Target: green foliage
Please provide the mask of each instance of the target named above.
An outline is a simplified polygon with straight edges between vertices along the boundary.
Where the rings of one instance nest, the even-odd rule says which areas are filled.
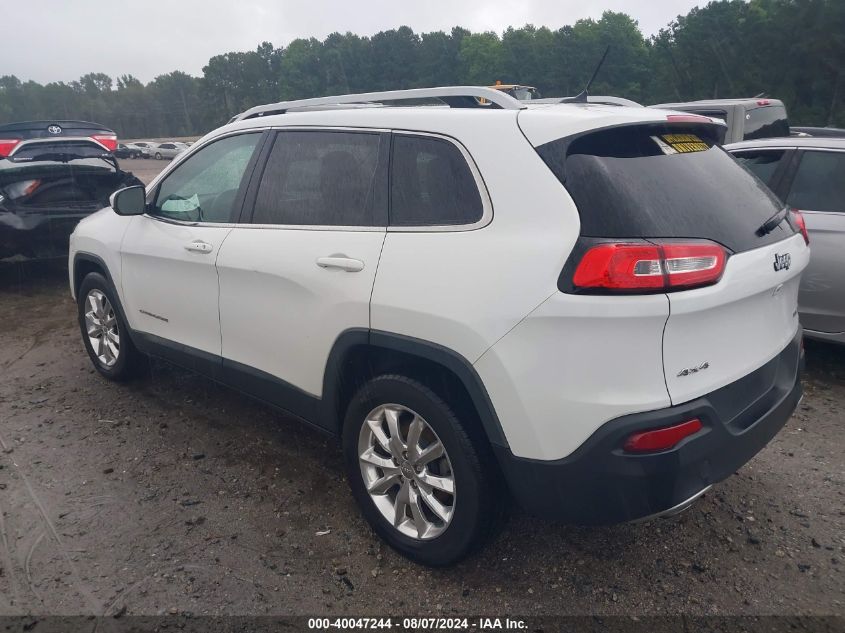
[[[210,58],[199,79],[178,71],[162,75],[145,85],[129,74],[114,79],[102,73],[89,73],[73,83],[55,82],[44,85],[10,76],[0,77],[0,121],[73,118],[91,119],[113,127],[122,138],[200,134],[221,124],[235,114],[259,103],[341,93],[458,84],[489,85],[498,80],[536,86],[544,96],[575,95],[582,89],[608,44],[612,51],[591,89],[592,94],[613,94],[646,103],[719,97],[747,97],[763,93],[786,101],[792,123],[845,126],[845,3],[841,0],[718,0],[678,17],[651,39],[644,38],[633,18],[623,13],[606,11],[599,20],[585,19],[557,30],[529,25],[499,33],[471,33],[463,28],[418,34],[406,25],[365,38],[351,33],[333,33],[324,40],[297,39],[280,49],[265,41],[254,51],[225,53]]]

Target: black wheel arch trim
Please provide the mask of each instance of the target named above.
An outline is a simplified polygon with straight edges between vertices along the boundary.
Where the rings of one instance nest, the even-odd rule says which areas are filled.
[[[461,382],[466,391],[479,418],[488,441],[503,448],[508,446],[503,430],[488,393],[480,377],[470,362],[452,349],[436,343],[408,336],[377,330],[360,328],[343,331],[337,338],[329,355],[324,374],[323,390],[324,416],[336,417],[337,406],[341,392],[342,366],[349,353],[356,347],[360,346],[398,352],[437,364],[449,371]]]
[[[80,284],[77,284],[77,271],[80,262],[85,261],[95,264],[101,269],[106,280],[111,287],[116,310],[126,326],[127,333],[132,343],[138,346],[138,333],[131,328],[124,309],[122,305],[120,294],[117,289],[110,271],[104,260],[96,254],[83,251],[79,251],[74,254],[73,265],[71,272],[71,277],[73,280],[73,295],[78,303],[79,297],[79,286],[84,279],[84,276],[78,280]]]
[[[148,333],[129,329],[132,342],[140,351],[204,375],[211,379],[291,414],[319,430],[338,437],[342,429],[342,415],[339,411],[344,377],[343,366],[355,348],[366,347],[398,352],[435,363],[449,371],[461,382],[470,398],[489,442],[505,449],[508,445],[492,403],[480,378],[470,363],[456,352],[438,344],[401,335],[364,329],[349,329],[339,335],[330,352],[324,372],[322,397],[315,396],[278,377],[252,367]],[[118,309],[123,312],[117,297]]]

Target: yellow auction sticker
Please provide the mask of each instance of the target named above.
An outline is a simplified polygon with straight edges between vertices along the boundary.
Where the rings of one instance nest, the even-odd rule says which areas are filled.
[[[652,137],[658,144],[664,152],[668,154],[675,153],[687,153],[705,151],[709,149],[709,145],[699,137],[693,134],[666,134],[659,137]]]

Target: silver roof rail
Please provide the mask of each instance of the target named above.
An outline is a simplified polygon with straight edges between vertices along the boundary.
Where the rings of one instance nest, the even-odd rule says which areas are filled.
[[[292,109],[300,109],[319,106],[347,105],[437,99],[453,108],[498,108],[510,110],[519,110],[527,107],[523,103],[502,91],[484,87],[472,86],[451,86],[445,87],[425,88],[329,96],[281,102],[253,107],[232,118],[230,122],[274,114],[282,114]],[[480,99],[486,100],[489,104],[481,103]]]

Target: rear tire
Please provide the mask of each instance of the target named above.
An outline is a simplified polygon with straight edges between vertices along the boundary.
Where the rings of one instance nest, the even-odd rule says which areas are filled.
[[[155,159],[158,160],[162,160],[162,155],[160,153],[156,153],[155,155]]]
[[[482,545],[498,525],[503,505],[503,493],[496,485],[497,479],[482,450],[473,443],[452,408],[433,391],[418,381],[401,375],[382,375],[366,383],[352,399],[345,416],[342,441],[347,476],[353,494],[365,517],[377,533],[395,549],[412,560],[431,566],[446,566],[457,562]]]
[[[112,381],[125,381],[134,376],[143,365],[143,356],[135,347],[129,335],[129,330],[122,316],[112,286],[104,276],[98,273],[89,273],[82,282],[77,292],[78,320],[84,345],[95,368],[102,375]]]

